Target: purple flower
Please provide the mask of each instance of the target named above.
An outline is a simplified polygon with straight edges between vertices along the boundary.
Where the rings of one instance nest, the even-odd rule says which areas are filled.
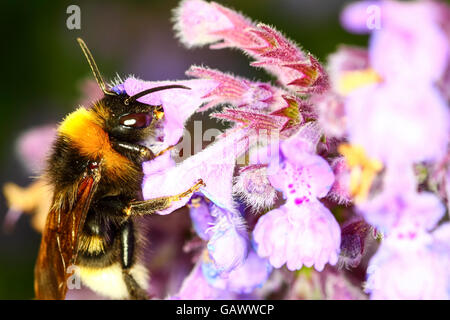
[[[364,87],[351,93],[348,97],[345,107],[347,116],[348,130],[349,137],[352,143],[363,147],[371,158],[375,158],[392,165],[405,165],[420,161],[435,160],[443,156],[449,140],[450,122],[450,117],[446,102],[443,99],[438,90],[426,84],[414,88],[404,82],[396,82]]]
[[[193,227],[196,233],[201,239],[205,240],[209,240],[211,236],[211,228],[214,224],[216,218],[211,215],[210,210],[211,204],[207,202],[205,198],[199,194],[195,194],[190,200],[188,204],[191,219]]]
[[[379,9],[380,1],[355,1],[349,5],[342,11],[341,16],[341,25],[345,28],[350,32],[355,33],[367,33],[371,31],[368,25],[369,15],[372,10],[369,7],[374,6]]]
[[[378,229],[384,232],[389,236],[395,236],[400,239],[405,238],[413,239],[420,234],[420,232],[433,229],[444,215],[445,209],[438,197],[429,192],[422,192],[418,193],[416,190],[417,186],[413,172],[403,169],[390,169],[385,174],[383,191],[379,194],[368,201],[360,205],[359,208],[367,221]]]
[[[432,231],[443,217],[445,209],[438,197],[429,191],[419,191],[417,178],[413,171],[413,164],[425,161],[429,163],[442,161],[449,143],[450,115],[447,102],[437,84],[441,84],[449,65],[450,43],[444,27],[442,12],[450,12],[448,6],[431,1],[404,2],[394,1],[366,1],[349,5],[344,11],[342,17],[344,26],[353,31],[371,31],[367,65],[349,71],[335,66],[332,70],[339,70],[333,85],[347,90],[339,90],[345,97],[345,109],[349,142],[365,150],[369,158],[381,161],[384,167],[383,174],[376,178],[377,184],[371,188],[369,183],[366,196],[358,198],[357,209],[371,225],[385,233],[385,238],[376,254],[369,263],[367,289],[373,299],[449,299],[448,246],[445,250]],[[357,172],[356,167],[351,169],[353,178]]]
[[[208,260],[214,267],[215,272],[222,276],[224,276],[241,265],[246,258],[248,253],[248,233],[246,223],[242,216],[237,211],[229,211],[219,207],[213,203],[206,201],[202,196],[196,196],[189,201],[190,213],[195,231],[202,239],[208,241],[207,246]]]
[[[444,191],[446,195],[447,201],[447,208],[450,216],[450,166],[447,170],[446,176],[445,179],[445,189]]]
[[[371,294],[371,299],[450,299],[450,279],[449,264],[450,258],[448,244],[445,250],[439,250],[439,243],[428,234],[424,232],[413,240],[386,239],[370,262],[368,269],[368,277],[366,287],[366,291]],[[448,241],[448,228],[444,232]]]
[[[449,7],[430,1],[422,1],[405,3],[394,1],[367,1],[349,5],[343,12],[343,25],[351,29],[372,31],[368,53],[368,63],[362,72],[350,72],[345,68],[339,68],[341,72],[340,79],[332,82],[337,87],[346,81],[349,88],[358,88],[357,82],[366,85],[358,90],[347,91],[348,99],[345,104],[349,137],[352,143],[363,147],[371,157],[378,159],[387,164],[436,160],[440,158],[446,150],[450,128],[450,117],[446,102],[441,93],[435,86],[436,82],[442,78],[449,65],[450,43],[443,27],[443,12],[449,12]],[[372,18],[380,18],[379,25],[368,28],[368,21]],[[335,63],[349,59],[331,59],[335,66],[332,70],[343,63]],[[347,56],[356,56],[356,52],[348,52]],[[345,54],[334,55],[345,57]]]
[[[340,233],[339,226],[330,212],[320,202],[316,201],[301,208],[303,211],[297,212],[286,206],[282,206],[267,213],[259,219],[253,233],[255,241],[258,245],[258,254],[263,257],[267,257],[273,266],[278,268],[286,263],[288,270],[298,270],[304,265],[308,267],[314,266],[316,270],[322,271],[326,263],[336,264],[338,258],[340,239]]]
[[[229,119],[234,115],[242,125],[235,130],[231,130],[229,134],[225,133],[217,142],[203,151],[187,159],[176,166],[169,154],[163,156],[144,164],[145,177],[143,187],[144,198],[166,196],[184,192],[200,179],[206,183],[206,187],[202,190],[205,195],[222,207],[229,209],[233,207],[232,190],[232,178],[236,159],[248,149],[253,140],[252,136],[257,136],[260,129],[280,131],[285,125],[289,118],[285,116],[270,115],[259,111],[247,111],[226,109],[216,116]],[[216,72],[196,68],[195,75],[214,74],[206,79],[170,82],[189,86],[191,90],[177,89],[162,91],[138,99],[142,102],[154,105],[162,105],[165,113],[163,141],[154,147],[161,149],[177,142],[183,134],[184,123],[204,102],[215,101],[216,89],[224,84],[223,76],[219,77]],[[146,82],[132,78],[128,78],[123,85],[127,93],[131,95],[146,89],[169,82]],[[159,214],[167,214],[184,205],[190,199],[186,198],[179,201]],[[235,98],[231,95],[226,95],[222,98],[236,102],[243,98]],[[231,83],[242,81],[228,76],[225,80]],[[248,93],[244,89],[243,94]]]
[[[186,277],[181,286],[180,290],[174,295],[168,298],[175,300],[203,300],[226,299],[232,299],[236,297],[233,294],[225,290],[221,290],[214,287],[210,286],[203,274],[201,264],[199,261],[194,267],[190,274]]]
[[[449,47],[448,38],[440,24],[442,15],[441,11],[449,9],[433,1],[402,2],[398,1],[365,1],[349,5],[343,12],[342,19],[343,23],[350,31],[359,30],[372,31],[369,50],[371,66],[388,82],[398,80],[410,83],[432,81],[438,80],[443,73],[448,63]],[[372,19],[379,20],[372,24],[368,21]]]
[[[203,274],[208,283],[215,288],[241,294],[249,294],[254,290],[261,287],[266,281],[271,273],[272,269],[271,265],[269,264],[267,260],[260,257],[252,250],[251,250],[243,264],[233,270],[225,276],[219,272],[217,270],[214,264],[207,260],[203,260],[202,267]]]
[[[449,252],[450,254],[450,222],[445,222],[440,225],[437,229],[433,231],[433,249],[437,251],[440,251],[444,253],[447,253],[448,257],[450,257]],[[446,261],[450,263],[450,260]]]
[[[295,136],[281,144],[281,149],[284,159],[281,164],[271,163],[269,167],[270,173],[269,178],[272,185],[283,193],[287,203],[269,212],[260,218],[253,232],[255,241],[258,245],[258,254],[263,257],[268,257],[272,265],[278,268],[286,263],[289,270],[300,269],[303,265],[310,267],[314,265],[317,270],[322,270],[327,262],[333,264],[337,263],[340,243],[340,231],[339,226],[331,213],[318,199],[326,196],[334,180],[334,176],[329,165],[323,158],[310,153],[314,148],[318,140],[319,135],[315,126],[306,126]]]
[[[239,213],[228,211],[218,207],[210,202],[206,202],[203,197],[195,196],[190,202],[190,209],[193,222],[194,228],[199,236],[208,241],[206,248],[200,258],[202,273],[209,285],[219,290],[226,290],[238,293],[250,293],[256,288],[261,286],[267,279],[271,271],[271,266],[265,259],[261,258],[249,247],[249,243],[245,221]]]
[[[238,299],[240,294],[250,294],[256,289],[262,287],[271,273],[272,269],[270,265],[265,259],[261,258],[252,250],[243,264],[232,271],[225,277],[220,275],[215,268],[214,264],[207,258],[208,254],[205,252],[200,260],[196,264],[191,272],[184,281],[179,291],[169,299],[197,300],[208,299]]]
[[[328,57],[327,69],[329,73],[331,83],[333,87],[338,88],[341,76],[345,73],[348,72],[364,70],[368,69],[370,66],[368,49],[354,46],[340,45],[335,53],[330,54]]]
[[[359,206],[368,222],[385,232],[386,237],[376,254],[370,261],[367,273],[368,277],[366,290],[371,294],[371,299],[446,299],[450,298],[448,289],[450,282],[448,245],[442,245],[448,238],[448,227],[440,227],[435,231],[436,235],[427,232],[434,229],[444,214],[445,209],[438,197],[429,192],[417,192],[417,185],[412,170],[407,168],[395,169],[389,168],[385,175],[383,192]]]
[[[407,251],[391,250],[385,253],[386,248],[381,247],[369,266],[367,291],[371,292],[371,299],[448,299],[447,288],[447,284],[442,282],[442,276],[445,276],[445,271],[438,256],[426,250],[414,251]]]
[[[214,225],[207,231],[211,233],[211,236],[207,244],[207,248],[209,257],[214,266],[214,268],[219,275],[225,274],[225,275],[241,265],[247,257],[248,251],[248,240],[247,229],[245,221],[239,213],[225,210],[212,204],[211,215],[215,217]]]
[[[318,115],[318,121],[326,136],[329,137],[335,137],[340,138],[345,136],[346,120],[344,99],[340,95],[330,91],[326,93],[319,95],[315,95],[311,98],[311,102],[315,107],[317,111]]]
[[[445,72],[441,79],[439,80],[438,85],[439,90],[443,93],[442,94],[447,101],[450,101],[450,63],[449,63]]]
[[[232,181],[236,158],[247,150],[249,141],[245,139],[246,135],[245,129],[232,134],[228,135],[220,139],[204,150],[188,158],[179,164],[165,169],[150,164],[144,168],[145,175],[143,185],[143,194],[145,199],[166,196],[171,196],[184,192],[194,185],[200,178],[207,185],[200,190],[202,194],[219,206],[231,210],[234,208],[234,201],[232,197]],[[185,205],[189,199],[186,197],[172,204],[171,207],[158,213],[161,214],[168,214]]]
[[[267,261],[261,258],[250,248],[245,221],[239,213],[231,212],[221,208],[199,196],[194,196],[190,202],[190,209],[194,227],[198,235],[208,242],[197,264],[189,277],[185,280],[180,291],[174,298],[189,299],[218,299],[222,297],[233,297],[232,293],[250,293],[256,288],[262,286],[270,274],[271,268]]]
[[[303,127],[296,135],[281,143],[280,148],[283,159],[281,163],[271,162],[269,166],[269,178],[272,185],[276,188],[283,192],[287,200],[287,204],[294,207],[318,198],[322,198],[327,195],[334,181],[334,175],[328,163],[322,158],[312,153],[315,148],[320,136],[317,125],[310,124]]]

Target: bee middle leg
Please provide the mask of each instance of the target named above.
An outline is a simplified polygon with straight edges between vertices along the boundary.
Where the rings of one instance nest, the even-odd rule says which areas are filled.
[[[135,264],[135,256],[136,244],[132,220],[127,220],[124,224],[121,229],[120,236],[120,247],[121,249],[120,253],[123,279],[125,283],[128,292],[131,299],[138,300],[145,300],[149,299],[147,292],[140,286],[130,271]]]
[[[185,197],[190,195],[199,189],[200,187],[205,185],[202,179],[199,179],[196,184],[184,192],[177,195],[157,198],[141,201],[135,201],[131,202],[129,206],[124,209],[124,213],[128,216],[144,215],[151,214],[157,211],[163,210],[169,208],[172,202],[180,200]]]

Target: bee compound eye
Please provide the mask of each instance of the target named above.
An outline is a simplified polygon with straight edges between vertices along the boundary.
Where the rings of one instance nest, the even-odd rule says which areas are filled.
[[[126,127],[134,128],[138,129],[147,127],[151,124],[152,118],[149,113],[132,113],[134,114],[129,114],[121,117],[120,120],[120,124]]]

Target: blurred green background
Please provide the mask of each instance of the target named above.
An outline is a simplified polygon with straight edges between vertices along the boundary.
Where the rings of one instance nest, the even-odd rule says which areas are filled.
[[[0,182],[13,181],[24,187],[32,180],[24,169],[15,151],[15,141],[21,133],[33,127],[56,122],[73,109],[81,98],[81,87],[84,80],[92,77],[86,61],[75,39],[80,36],[86,41],[95,58],[104,77],[109,81],[117,73],[122,76],[133,74],[145,80],[185,79],[184,72],[192,64],[200,64],[252,78],[271,80],[266,74],[250,67],[247,58],[235,50],[222,50],[214,51],[206,49],[186,50],[175,39],[171,21],[171,10],[177,6],[177,0],[151,1],[26,1],[2,0],[1,25],[3,48],[0,109],[0,139],[1,165]],[[221,0],[217,2],[235,9],[255,20],[275,26],[287,36],[314,54],[322,61],[342,43],[361,45],[366,45],[367,37],[351,35],[343,30],[339,23],[339,13],[347,1],[339,0]],[[33,299],[33,268],[41,236],[31,228],[29,216],[22,216],[12,233],[7,234],[0,230],[0,299]],[[66,27],[67,7],[76,3],[81,9],[81,30],[70,30]],[[0,225],[7,210],[4,198],[0,197]]]

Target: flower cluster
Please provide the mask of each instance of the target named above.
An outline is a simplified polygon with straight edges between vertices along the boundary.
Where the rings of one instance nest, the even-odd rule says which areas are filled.
[[[214,203],[210,214],[205,214],[205,208],[191,209],[191,215],[195,229],[201,238],[208,241],[206,252],[202,256],[199,268],[210,286],[221,289],[244,292],[267,279],[269,270],[268,263],[277,269],[286,263],[289,270],[300,270],[303,265],[322,270],[327,263],[337,264],[340,245],[340,231],[339,226],[332,214],[319,200],[327,195],[333,184],[334,175],[327,161],[315,153],[321,136],[321,130],[316,124],[317,115],[311,107],[305,94],[320,93],[328,88],[328,78],[322,67],[312,55],[304,52],[274,29],[262,24],[255,24],[245,17],[216,3],[193,0],[182,2],[176,13],[176,30],[181,41],[189,47],[211,44],[210,48],[237,47],[256,60],[250,65],[261,67],[278,77],[282,87],[276,87],[268,83],[254,82],[205,67],[191,67],[186,75],[217,83],[216,87],[202,96],[205,105],[197,111],[204,111],[224,103],[232,105],[210,115],[215,118],[227,120],[235,124],[217,142],[200,153],[188,158],[176,167],[174,176],[182,177],[189,173],[189,183],[200,177],[207,183],[200,193]],[[269,209],[258,221],[250,235],[253,244],[250,249],[243,247],[244,237],[238,226],[235,210],[237,204],[232,198],[228,185],[234,182],[232,189],[254,213]],[[217,180],[217,174],[227,172],[230,179],[237,158],[250,151],[250,163],[241,167],[238,175],[231,180]],[[270,211],[277,198],[277,190],[283,194],[286,204]],[[197,171],[191,166],[198,166],[204,159],[208,159],[201,171]],[[206,220],[211,226],[207,232],[200,230]],[[220,158],[221,152],[231,147],[235,149]],[[170,170],[164,172],[165,181],[170,180]],[[219,154],[220,160],[219,169],[214,160]],[[217,181],[221,181],[221,190],[211,190],[217,187]]]
[[[447,224],[438,226],[446,211],[442,201],[426,184],[427,176],[424,184],[416,172],[421,165],[425,171],[432,172],[433,163],[442,163],[449,148],[450,117],[448,102],[439,86],[449,65],[450,44],[448,31],[443,24],[450,9],[446,6],[433,2],[421,1],[410,3],[380,1],[375,4],[382,14],[377,28],[370,29],[363,17],[367,16],[367,9],[374,2],[359,2],[346,7],[342,15],[343,25],[352,32],[371,32],[369,49],[341,48],[330,60],[334,91],[339,93],[345,116],[346,131],[349,144],[341,146],[340,150],[347,160],[349,175],[349,190],[354,196],[357,211],[373,226],[385,235],[378,250],[368,264],[366,290],[373,299],[450,299],[450,274],[448,267],[450,252],[442,239],[449,236]]]

